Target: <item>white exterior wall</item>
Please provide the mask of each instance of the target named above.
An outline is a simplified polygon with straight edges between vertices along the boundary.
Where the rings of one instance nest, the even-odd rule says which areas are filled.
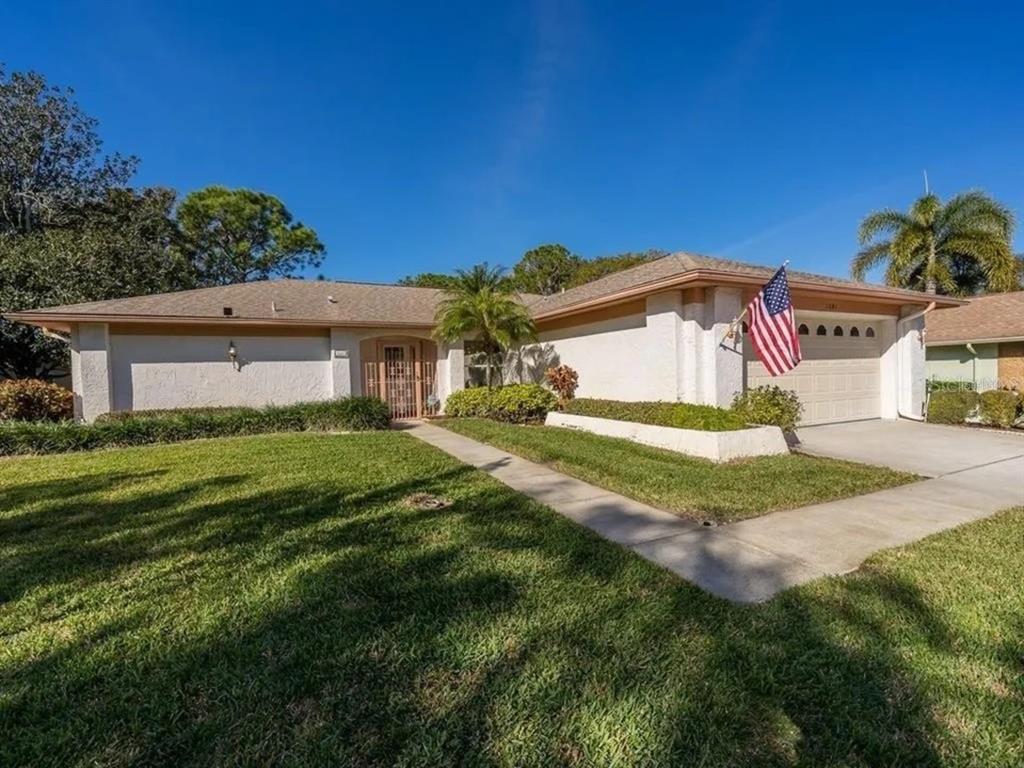
[[[82,323],[72,327],[71,340],[71,359],[74,418],[91,422],[98,416],[110,411],[112,402],[111,357],[111,340],[107,323]]]
[[[695,362],[702,383],[696,402],[721,407],[729,407],[735,395],[743,391],[744,381],[744,366],[742,333],[736,332],[731,340],[725,338],[733,321],[743,310],[741,289],[719,288],[708,289],[705,293],[703,330],[699,347],[699,356]]]
[[[437,395],[443,410],[443,405],[448,396],[453,392],[465,389],[465,369],[464,346],[462,341],[447,344],[441,343],[437,344],[438,355],[436,371],[437,381]]]
[[[743,360],[741,335],[726,344],[720,343],[730,323],[741,310],[741,295],[738,289],[720,288],[706,290],[701,300],[684,304],[682,291],[671,291],[647,297],[645,312],[541,333],[539,343],[524,348],[525,357],[546,361],[544,367],[561,364],[574,368],[580,376],[577,396],[632,401],[684,401],[727,406],[743,385]]]
[[[332,328],[330,332],[330,354],[332,397],[337,398],[362,394],[362,365],[360,352],[359,335],[353,331],[342,328]]]
[[[923,316],[910,321],[902,320],[896,325],[900,334],[897,342],[898,350],[899,393],[900,415],[915,418],[923,417],[926,394],[925,390],[926,370],[926,359],[923,333],[926,321]],[[904,307],[902,315],[906,316],[918,310],[915,306]]]
[[[112,406],[114,410],[138,410],[222,406],[262,406],[329,399],[333,393],[330,341],[326,334],[320,337],[148,335],[111,335]],[[238,352],[237,363],[232,363],[227,354],[228,346],[233,341]]]
[[[538,345],[529,345],[525,351],[545,360],[551,365],[563,364],[572,367],[579,375],[579,386],[575,395],[583,397],[638,401],[658,399],[657,384],[651,385],[659,362],[652,353],[645,314],[638,314],[590,323],[570,328],[541,332]]]

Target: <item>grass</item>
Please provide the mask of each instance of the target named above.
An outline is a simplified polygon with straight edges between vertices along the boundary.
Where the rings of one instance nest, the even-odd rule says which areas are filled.
[[[523,427],[479,419],[447,419],[438,423],[455,432],[488,443],[594,484],[681,515],[720,522],[730,522],[780,510],[863,494],[917,480],[917,476],[885,468],[796,454],[765,457],[721,464],[627,441],[574,430],[539,426]]]
[[[1024,509],[874,557],[860,572],[794,589],[763,606],[735,606],[714,598],[402,433],[354,435],[275,435],[0,461],[0,765],[282,765],[422,766],[677,765],[942,765],[1016,766],[1022,763],[1024,584]],[[453,503],[445,510],[418,511],[401,502],[419,491],[443,495]]]

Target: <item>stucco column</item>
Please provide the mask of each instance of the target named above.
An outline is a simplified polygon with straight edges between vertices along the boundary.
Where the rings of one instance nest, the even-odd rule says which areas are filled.
[[[897,419],[899,415],[899,395],[900,391],[899,374],[897,323],[896,318],[887,318],[879,324],[880,364],[879,376],[880,394],[880,416],[885,419]]]
[[[705,292],[703,288],[687,289],[683,294],[682,321],[680,339],[680,362],[682,378],[679,397],[683,402],[701,403],[701,354],[704,331],[703,327],[705,312]]]
[[[897,325],[899,337],[897,341],[898,365],[899,413],[905,416],[921,417],[924,411],[925,391],[925,351],[923,333],[926,319],[922,316],[908,321],[901,319]],[[919,306],[903,306],[901,318],[920,311]]]
[[[743,390],[743,357],[742,334],[736,333],[732,340],[723,340],[730,324],[742,311],[742,294],[739,288],[716,287],[705,291],[704,317],[704,330],[700,345],[701,361],[700,403],[728,408],[736,394]]]
[[[355,333],[341,328],[331,328],[330,335],[330,343],[332,390],[332,397],[336,399],[354,395],[362,394],[362,378],[359,340]]]
[[[438,355],[437,368],[437,395],[442,404],[452,392],[464,389],[465,385],[465,374],[464,345],[462,341],[442,343],[437,344]]]
[[[109,327],[106,323],[83,323],[72,326],[71,336],[71,359],[74,418],[92,423],[99,415],[110,412],[112,408],[112,387]]]
[[[681,344],[683,320],[682,294],[679,290],[649,296],[646,301],[646,323],[648,334],[647,376],[649,397],[654,400],[670,401],[674,402],[680,399],[682,391],[684,363]]]

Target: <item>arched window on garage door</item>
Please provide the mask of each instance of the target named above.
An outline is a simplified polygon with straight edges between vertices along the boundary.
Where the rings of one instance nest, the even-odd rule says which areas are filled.
[[[844,333],[842,326],[836,325],[833,331],[833,336],[842,337]]]
[[[867,327],[869,328],[866,328],[865,336],[869,338],[871,338],[875,337],[875,332],[873,328],[871,327]]]
[[[824,325],[819,325],[816,330],[816,336],[827,336],[827,330]]]
[[[849,333],[850,337],[860,337],[860,330],[855,326],[851,327],[851,328]]]
[[[809,327],[805,324],[800,324],[798,330],[798,335],[809,335]]]

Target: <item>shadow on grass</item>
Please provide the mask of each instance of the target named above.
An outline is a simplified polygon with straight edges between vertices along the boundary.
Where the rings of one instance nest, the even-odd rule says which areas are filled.
[[[938,654],[949,652],[950,630],[910,583],[869,573],[834,591],[790,593],[763,607],[740,607],[712,598],[464,467],[449,464],[447,469],[404,467],[401,477],[376,487],[344,488],[320,481],[253,493],[242,473],[187,481],[150,491],[132,474],[10,489],[15,498],[37,499],[30,513],[0,521],[2,543],[17,553],[3,562],[1,624],[7,641],[27,644],[0,662],[0,763],[445,765],[842,764],[939,765],[931,703],[897,648],[899,634]],[[423,490],[451,496],[452,508],[418,512],[397,502]],[[71,614],[81,621],[70,642],[46,624]]]

